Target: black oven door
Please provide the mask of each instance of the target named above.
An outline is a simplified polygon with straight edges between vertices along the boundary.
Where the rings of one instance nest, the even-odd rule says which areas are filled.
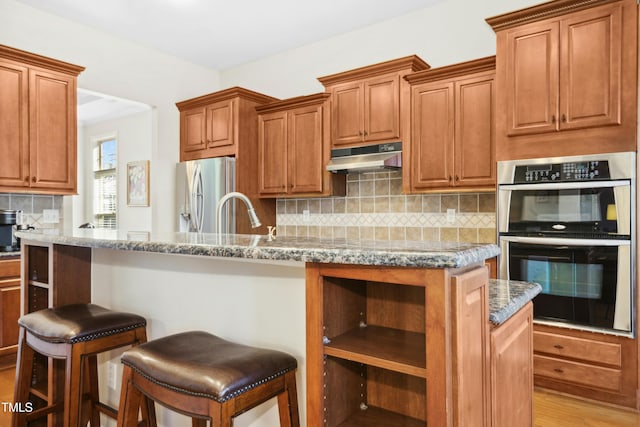
[[[627,238],[631,233],[631,212],[632,194],[629,180],[614,181],[506,185],[499,186],[499,232],[515,235],[585,238],[611,238],[618,239]]]
[[[631,317],[632,309],[630,241],[566,239],[534,238],[513,236],[502,236],[500,242],[502,251],[501,264],[501,277],[512,279],[539,283],[543,290],[534,300],[534,316],[536,320],[575,325],[590,329],[603,329],[632,333]]]

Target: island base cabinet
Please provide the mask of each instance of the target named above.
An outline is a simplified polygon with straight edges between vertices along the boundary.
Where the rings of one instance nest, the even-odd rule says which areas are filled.
[[[491,345],[491,363],[492,427],[531,426],[533,421],[533,409],[532,405],[533,387],[533,344],[532,303],[529,303],[503,324],[492,330],[490,335]]]
[[[307,427],[446,426],[488,426],[488,411],[488,275],[487,269],[479,265],[464,269],[432,269],[405,267],[389,267],[306,264],[307,338]],[[479,387],[472,384],[478,377],[482,383]],[[463,333],[470,328],[474,333]]]

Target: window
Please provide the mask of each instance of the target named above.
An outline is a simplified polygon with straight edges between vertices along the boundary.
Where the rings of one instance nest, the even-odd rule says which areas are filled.
[[[113,137],[97,139],[97,145],[94,150],[94,223],[97,228],[104,228],[115,229],[117,226],[117,139]]]

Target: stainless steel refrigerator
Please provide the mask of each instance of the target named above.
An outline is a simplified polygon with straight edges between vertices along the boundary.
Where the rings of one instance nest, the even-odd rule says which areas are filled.
[[[177,179],[176,188],[176,200],[178,207],[178,231],[185,232],[216,233],[216,209],[218,201],[226,194],[235,190],[235,158],[227,157],[182,162],[177,164],[176,175]],[[235,233],[235,200],[230,200],[226,203],[222,218],[225,222],[222,229],[226,233]]]

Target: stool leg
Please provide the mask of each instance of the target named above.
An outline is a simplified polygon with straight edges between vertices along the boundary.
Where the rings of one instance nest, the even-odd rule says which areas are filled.
[[[64,410],[64,427],[76,427],[80,425],[80,415],[83,397],[82,395],[83,373],[83,346],[80,344],[70,344],[67,351],[65,375]]]
[[[291,371],[285,374],[285,391],[284,391],[278,395],[278,403],[280,422],[281,427],[299,427],[299,417],[296,386],[295,371]]]
[[[18,350],[16,364],[16,377],[14,387],[14,402],[24,405],[29,401],[30,386],[34,359],[34,351],[26,344],[26,331],[20,327],[20,333]],[[22,412],[12,412],[12,427],[22,427],[26,425],[26,413]]]
[[[88,420],[91,427],[100,427],[100,413],[95,405],[100,402],[99,397],[98,372],[97,361],[97,355],[91,355],[86,357],[84,363],[84,371],[85,379],[83,382],[84,389],[88,391],[89,399],[86,405],[83,405],[84,412],[82,418],[82,425],[85,426]]]
[[[123,371],[120,401],[118,413],[117,427],[135,427],[138,423],[138,414],[142,399],[142,394],[133,384],[133,376],[135,375],[132,369],[124,364]]]

